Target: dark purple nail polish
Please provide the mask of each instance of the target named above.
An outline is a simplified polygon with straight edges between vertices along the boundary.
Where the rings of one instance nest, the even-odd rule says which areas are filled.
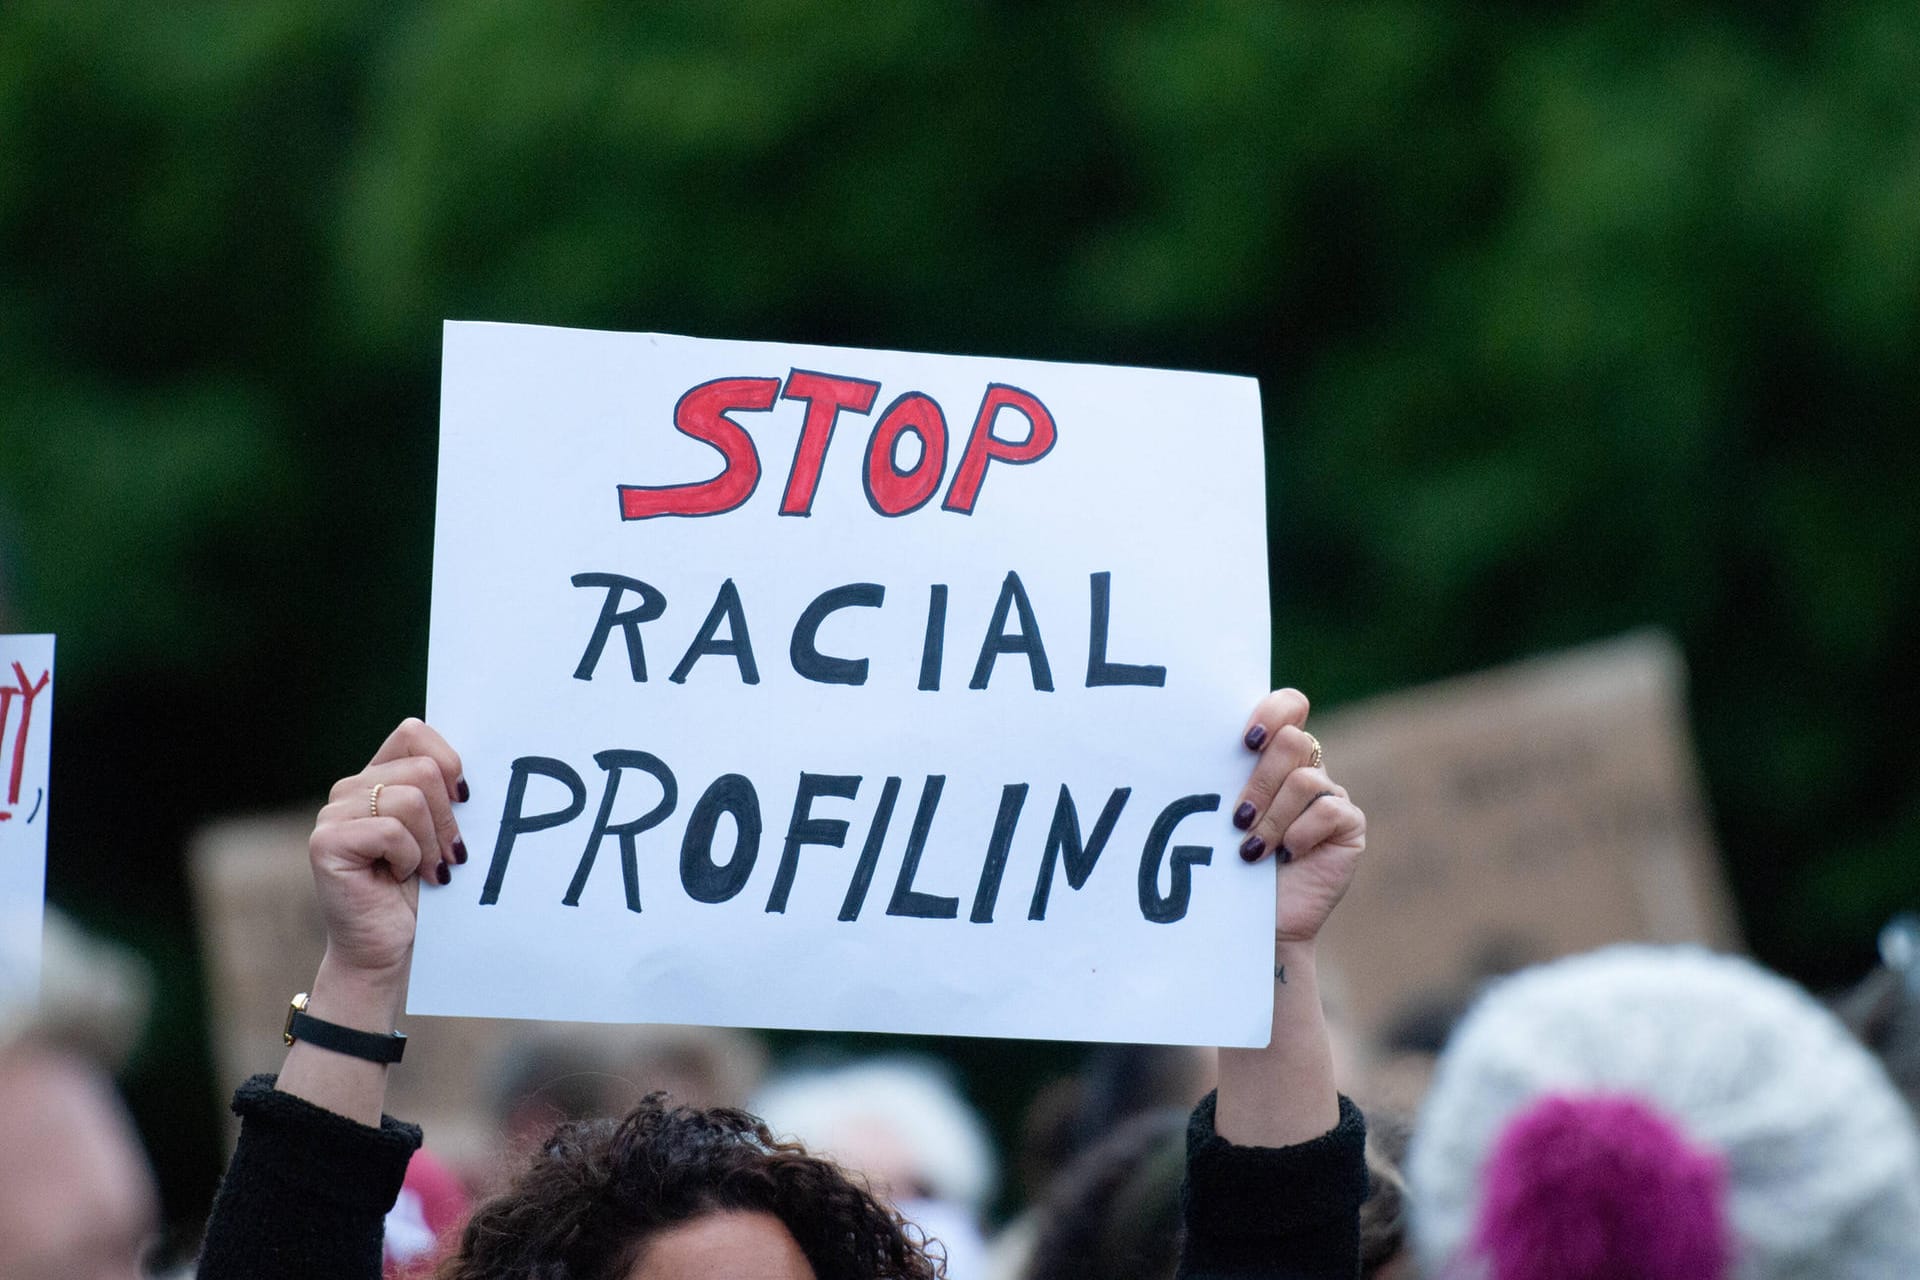
[[[470,799],[470,791],[466,780],[462,777],[456,781],[456,797],[458,801],[464,803]]]
[[[468,852],[462,840],[456,839],[452,844],[452,852],[456,863],[464,865],[468,860]]]
[[[1257,861],[1266,849],[1264,839],[1256,835],[1251,835],[1242,844],[1239,849],[1239,853],[1243,860],[1250,862]]]
[[[444,862],[437,865],[435,876],[438,883],[444,886],[450,883],[451,875],[450,869]]]
[[[1232,816],[1232,822],[1235,827],[1242,830],[1248,829],[1253,823],[1256,813],[1254,805],[1250,802],[1242,802]]]
[[[1283,864],[1292,862],[1293,854],[1291,850],[1283,844],[1278,847],[1276,855],[1279,862]]]
[[[1245,733],[1244,742],[1247,748],[1251,750],[1259,750],[1268,739],[1268,733],[1264,725],[1256,724]]]

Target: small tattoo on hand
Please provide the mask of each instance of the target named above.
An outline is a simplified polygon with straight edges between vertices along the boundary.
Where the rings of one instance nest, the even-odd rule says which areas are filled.
[[[1277,982],[1283,985],[1287,983],[1286,970],[1285,965],[1276,965],[1274,972],[1274,977]]]

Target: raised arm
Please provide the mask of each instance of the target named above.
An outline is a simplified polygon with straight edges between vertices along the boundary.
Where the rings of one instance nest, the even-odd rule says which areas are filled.
[[[1245,862],[1278,859],[1271,1041],[1262,1049],[1220,1048],[1217,1096],[1197,1112],[1190,1136],[1182,1276],[1316,1280],[1358,1273],[1358,1207],[1365,1194],[1364,1124],[1357,1110],[1337,1093],[1329,1037],[1317,984],[1316,941],[1321,928],[1347,890],[1365,846],[1365,816],[1325,770],[1318,743],[1304,729],[1309,709],[1306,696],[1288,688],[1264,698],[1243,728],[1243,742],[1258,758],[1233,814],[1234,824],[1247,833],[1239,851]]]
[[[328,1022],[377,1035],[392,1032],[404,1005],[422,883],[444,887],[466,855],[452,807],[466,796],[460,758],[437,732],[419,720],[409,718],[392,733],[362,772],[336,782],[309,841],[310,862],[329,941],[311,989],[308,1013]],[[298,1041],[290,1047],[276,1088],[367,1126],[380,1124],[389,1067]]]
[[[1319,931],[1348,888],[1365,845],[1366,816],[1328,774],[1316,741],[1304,729],[1310,705],[1303,694],[1289,688],[1271,694],[1259,704],[1243,732],[1243,741],[1258,757],[1235,812],[1235,825],[1248,832],[1239,852],[1247,862],[1278,858],[1274,967],[1273,1036],[1266,1049],[1220,1049],[1217,1132],[1236,1144],[1276,1147],[1307,1141],[1332,1129],[1340,1119],[1329,1040],[1317,986],[1316,943]]]
[[[278,1077],[257,1076],[238,1090],[233,1106],[243,1119],[240,1141],[214,1205],[197,1274],[204,1280],[235,1280],[271,1274],[283,1280],[376,1280],[381,1270],[382,1227],[420,1138],[418,1129],[382,1117],[389,1066],[297,1038]],[[363,771],[336,784],[310,839],[310,861],[328,940],[305,1009],[313,1018],[379,1042],[393,1032],[404,1001],[422,883],[445,886],[465,856],[453,809],[467,795],[458,757],[438,734],[416,719],[397,728]]]

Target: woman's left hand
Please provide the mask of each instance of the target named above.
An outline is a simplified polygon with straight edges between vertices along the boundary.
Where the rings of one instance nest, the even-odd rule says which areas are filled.
[[[1304,729],[1310,708],[1307,698],[1295,689],[1282,689],[1269,694],[1254,710],[1243,732],[1243,743],[1259,757],[1234,809],[1233,824],[1248,833],[1238,852],[1249,863],[1271,855],[1279,859],[1276,942],[1312,942],[1351,883],[1366,842],[1366,817],[1316,757],[1319,745]]]

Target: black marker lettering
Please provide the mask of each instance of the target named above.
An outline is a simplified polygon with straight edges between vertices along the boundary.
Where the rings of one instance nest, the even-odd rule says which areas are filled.
[[[675,684],[684,683],[697,659],[710,654],[736,657],[743,683],[751,685],[760,682],[738,590],[731,578],[724,581],[698,634],[668,679]],[[723,620],[728,626],[728,638],[721,640],[716,638]]]
[[[971,923],[991,923],[1013,836],[1028,790],[1028,784],[1005,784],[969,918]]]
[[[1143,916],[1150,922],[1169,923],[1182,919],[1188,911],[1191,894],[1191,865],[1209,865],[1213,851],[1210,846],[1178,846],[1169,851],[1166,846],[1179,822],[1191,815],[1218,811],[1220,801],[1218,794],[1184,796],[1170,804],[1155,818],[1146,842],[1138,876],[1138,895]],[[1158,891],[1159,867],[1164,856],[1170,868],[1170,891],[1164,898]]]
[[[644,581],[610,573],[582,573],[571,576],[571,584],[577,588],[600,588],[606,591],[594,629],[573,676],[577,680],[590,681],[612,630],[616,625],[622,628],[633,682],[646,681],[646,669],[639,624],[660,617],[667,605],[664,595]],[[623,595],[630,592],[639,597],[639,603],[626,610],[619,608]]]
[[[583,854],[562,903],[576,907],[604,837],[612,835],[619,839],[627,909],[638,914],[642,910],[639,892],[636,836],[665,820],[677,803],[677,784],[673,774],[658,757],[640,750],[607,750],[595,754],[594,761],[606,774],[603,796]],[[662,787],[662,798],[640,818],[617,824],[610,821],[623,771],[636,768],[653,776]]]
[[[818,629],[828,616],[838,610],[853,607],[878,608],[884,603],[885,587],[871,583],[854,583],[830,589],[811,601],[796,623],[790,645],[790,661],[796,673],[809,680],[827,684],[862,685],[867,679],[869,663],[867,658],[849,659],[822,655],[816,647]]]
[[[957,916],[958,898],[942,897],[917,891],[912,886],[917,873],[935,811],[946,780],[945,775],[928,775],[909,836],[903,861],[887,911],[887,915],[934,919],[951,919]]]
[[[870,888],[884,840],[901,786],[901,778],[890,775],[885,781],[875,814],[838,916],[839,921],[848,922],[857,920]]]
[[[479,905],[497,904],[515,840],[521,835],[563,825],[578,816],[585,807],[586,789],[581,777],[563,761],[547,757],[527,756],[513,760],[497,836]],[[561,783],[569,792],[569,801],[563,808],[545,814],[525,815],[523,811],[528,778],[536,774]]]
[[[929,608],[918,685],[919,691],[936,691],[940,688],[948,588],[946,584],[933,584],[930,588]]]
[[[682,844],[680,866],[683,889],[696,901],[709,904],[728,901],[739,893],[749,879],[757,857],[762,831],[762,818],[757,795],[751,781],[739,774],[726,774],[713,781],[692,809]],[[718,865],[713,859],[713,844],[718,820],[723,814],[734,818],[735,838],[733,853],[725,866]]]
[[[978,691],[986,688],[997,657],[1002,654],[1023,653],[1028,657],[1034,690],[1050,692],[1054,689],[1049,666],[1032,606],[1017,573],[1009,571],[1003,582],[969,687]],[[1010,609],[1017,609],[1020,625],[1019,633],[1008,635],[1006,629]]]
[[[1084,886],[1108,840],[1130,794],[1131,788],[1115,788],[1101,811],[1086,842],[1082,843],[1077,810],[1068,788],[1062,784],[1029,909],[1029,920],[1040,921],[1045,917],[1057,862],[1063,854],[1068,887],[1077,891]]]
[[[1164,687],[1166,679],[1165,666],[1116,663],[1107,661],[1110,610],[1111,572],[1102,571],[1091,575],[1090,629],[1088,665],[1086,683],[1088,688],[1127,685]]]
[[[769,913],[784,913],[795,877],[801,848],[810,844],[831,847],[844,847],[849,825],[844,819],[813,818],[810,807],[815,799],[825,796],[851,800],[856,796],[862,780],[860,776],[810,774],[803,772],[800,776],[795,802],[777,873],[765,910]]]

